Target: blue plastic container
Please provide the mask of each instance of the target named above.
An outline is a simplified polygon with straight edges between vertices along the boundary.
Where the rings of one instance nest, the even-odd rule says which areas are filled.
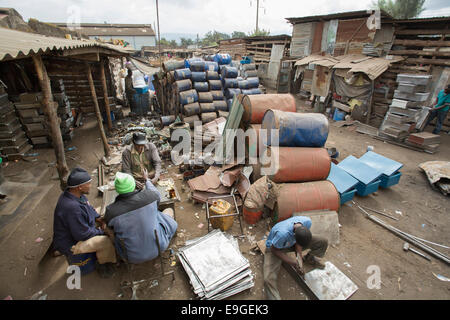
[[[209,91],[209,86],[208,82],[194,82],[194,89],[198,91],[196,92],[205,92]]]
[[[149,91],[147,90],[149,89],[148,86],[144,86],[146,87],[138,88],[134,88],[136,92],[136,93],[143,94]]]
[[[205,82],[207,80],[206,76],[206,72],[192,72],[191,78],[193,82]]]
[[[174,77],[176,81],[181,80],[187,79],[191,79],[192,75],[192,73],[190,69],[186,68],[184,69],[179,69],[174,71]]]
[[[338,121],[343,121],[345,118],[346,113],[345,112],[340,110],[337,107],[334,112],[333,119],[333,120]]]
[[[133,94],[132,103],[131,101],[130,107],[130,111],[133,112],[138,115],[146,115],[149,110],[149,93],[147,92],[148,93],[138,94],[140,93]]]
[[[213,71],[218,72],[219,70],[219,66],[217,62],[213,61],[205,61],[205,67],[206,71]]]
[[[69,266],[70,265],[75,265],[79,267],[80,267],[80,269],[81,275],[85,275],[90,273],[94,271],[95,269],[97,258],[95,253],[82,253],[84,254],[72,255],[73,256],[67,258]]]
[[[206,62],[204,61],[195,61],[190,63],[190,67],[189,67],[192,72],[205,72],[206,70]]]
[[[328,136],[329,128],[328,120],[323,114],[315,113],[306,113],[286,112],[270,109],[265,112],[262,122],[261,128],[267,130],[268,138],[267,145],[276,145],[288,147],[323,147],[325,144]],[[278,142],[277,139],[276,129],[278,129]]]
[[[238,76],[238,69],[234,67],[230,66],[225,66],[222,70],[221,75],[222,73],[223,78],[237,78]]]
[[[402,174],[400,173],[402,172],[398,172],[394,174],[390,176],[388,176],[383,174],[380,179],[381,179],[380,187],[383,188],[388,188],[399,183],[400,178]]]
[[[219,53],[215,55],[214,60],[216,62],[220,65],[227,65],[231,63],[232,59],[230,55],[228,54],[219,54]]]
[[[239,88],[239,83],[237,79],[229,78],[230,79],[226,78],[222,80],[223,86],[224,89],[233,88]]]
[[[251,89],[260,87],[259,86],[259,78],[257,77],[251,77],[246,79],[248,81],[249,85],[250,90]]]
[[[222,90],[222,82],[219,80],[209,80],[209,88],[211,91]]]

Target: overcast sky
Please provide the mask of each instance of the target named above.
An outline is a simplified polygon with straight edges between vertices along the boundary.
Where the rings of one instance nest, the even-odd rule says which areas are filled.
[[[159,0],[159,14],[161,34],[168,33],[188,33],[197,34],[201,37],[210,30],[215,30],[231,34],[234,31],[243,31],[247,33],[255,29],[256,19],[256,0]],[[156,21],[156,0],[150,0],[40,0],[0,0],[0,7],[13,7],[22,15],[25,21],[32,18],[47,22],[74,22],[77,12],[79,12],[80,22],[103,23],[142,23],[155,25]],[[260,0],[259,28],[270,30],[271,34],[291,34],[293,28],[285,21],[286,17],[298,17],[369,9],[373,0]],[[450,15],[450,0],[425,0],[426,11],[420,16],[425,17]]]

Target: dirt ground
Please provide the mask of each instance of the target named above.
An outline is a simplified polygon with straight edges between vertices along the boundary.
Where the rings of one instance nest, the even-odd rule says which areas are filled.
[[[38,149],[39,155],[34,162],[9,163],[3,172],[8,180],[23,183],[25,190],[31,190],[19,208],[7,212],[0,206],[0,299],[10,296],[14,299],[29,299],[34,294],[40,291],[47,295],[47,299],[96,299],[119,300],[129,299],[132,293],[128,290],[121,296],[120,282],[131,278],[123,264],[111,279],[103,279],[95,272],[83,277],[80,290],[69,290],[66,285],[69,274],[66,273],[67,265],[64,257],[46,258],[40,262],[51,242],[54,207],[61,192],[54,162],[53,149]],[[444,262],[434,258],[429,262],[413,253],[402,251],[404,241],[368,219],[354,206],[346,204],[339,209],[340,244],[329,248],[324,259],[333,263],[359,287],[351,299],[372,300],[409,299],[446,300],[450,298],[450,283],[439,280],[433,274],[450,277],[450,270]],[[359,203],[368,207],[391,213],[400,219],[396,221],[381,217],[386,222],[404,231],[425,239],[446,245],[450,245],[450,205],[449,198],[432,189],[424,174],[418,167],[420,163],[431,160],[450,160],[450,136],[442,132],[439,152],[433,155],[389,144],[355,132],[355,127],[338,127],[330,120],[330,131],[326,147],[336,147],[340,153],[339,161],[350,155],[358,157],[365,153],[368,145],[374,146],[374,151],[404,164],[400,184],[365,197],[355,197]],[[164,300],[173,299],[186,300],[195,299],[187,276],[177,259],[175,267],[170,265],[178,248],[182,247],[187,240],[207,234],[206,213],[201,204],[195,204],[189,199],[187,183],[177,178],[178,168],[167,161],[163,166],[169,172],[163,175],[174,177],[182,201],[176,204],[176,217],[178,224],[178,235],[173,240],[169,249],[163,254],[165,270],[174,270],[175,281],[169,276],[158,280],[158,286],[141,288],[138,292],[139,299]],[[75,146],[76,150],[67,152],[69,169],[79,164],[93,174],[93,186],[88,197],[93,207],[100,207],[103,199],[96,193],[97,179],[95,172],[103,148],[94,117],[85,120],[84,125],[76,130],[74,139],[66,147]],[[241,251],[250,262],[255,278],[255,287],[227,299],[254,300],[264,299],[262,270],[263,266],[263,256],[251,250],[257,240],[261,240],[267,232],[270,218],[266,217],[253,226],[247,225],[243,220],[244,236],[238,239]],[[296,300],[306,300],[307,296],[283,268],[279,275],[279,289],[283,299]],[[159,260],[136,266],[133,273],[134,281],[159,275]],[[368,289],[367,282],[369,277],[368,266],[379,266],[381,273],[381,289]],[[236,236],[240,235],[239,221],[236,220],[230,233]],[[436,248],[448,255],[450,251],[442,248]]]

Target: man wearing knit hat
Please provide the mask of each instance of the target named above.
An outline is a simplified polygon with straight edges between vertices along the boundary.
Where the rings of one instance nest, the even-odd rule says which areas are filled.
[[[113,271],[113,265],[116,261],[115,249],[110,238],[106,235],[104,230],[106,226],[96,211],[89,203],[85,195],[89,194],[91,183],[91,177],[87,171],[81,168],[75,168],[71,172],[68,178],[66,190],[60,195],[54,214],[54,229],[53,244],[54,248],[65,255],[70,265],[79,265],[81,269],[82,274],[92,271],[84,266],[89,265],[94,265],[96,259],[96,267],[102,277],[108,277],[112,275]],[[96,222],[100,223],[101,227],[96,227]]]
[[[122,172],[132,175],[136,182],[137,189],[144,189],[145,180],[142,172],[146,169],[153,185],[159,180],[159,178],[161,171],[161,160],[156,146],[152,143],[147,141],[145,133],[135,132],[132,139],[133,144],[125,149],[122,154]]]
[[[105,221],[110,229],[114,231],[114,242],[117,250],[121,257],[127,260],[131,263],[140,263],[154,259],[158,256],[158,249],[155,234],[155,229],[157,233],[161,251],[166,250],[177,229],[177,223],[174,219],[172,209],[167,209],[162,212],[158,211],[158,205],[161,197],[159,192],[149,179],[148,173],[145,169],[143,173],[146,188],[143,190],[135,190],[135,180],[131,175],[120,172],[117,173],[115,179],[115,188],[118,195],[113,203],[107,206],[105,213]]]

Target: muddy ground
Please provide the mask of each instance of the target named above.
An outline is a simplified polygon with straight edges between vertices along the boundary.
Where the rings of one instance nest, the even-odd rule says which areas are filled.
[[[9,163],[4,172],[8,180],[23,183],[23,190],[28,190],[25,200],[17,210],[4,211],[4,206],[0,209],[0,298],[28,299],[35,293],[42,290],[48,299],[107,299],[118,300],[129,299],[131,292],[127,291],[121,296],[120,282],[131,277],[123,264],[111,279],[103,279],[95,272],[82,278],[81,290],[69,290],[66,285],[67,278],[65,257],[46,258],[41,261],[51,241],[54,208],[61,192],[54,163],[53,149],[38,149],[39,155],[34,162]],[[434,258],[429,262],[411,252],[405,253],[402,249],[404,241],[369,220],[355,206],[345,205],[339,210],[340,244],[329,247],[324,260],[332,262],[358,286],[358,290],[350,299],[374,300],[399,299],[421,299],[446,300],[450,298],[450,283],[438,280],[433,273],[450,277],[450,270],[446,264]],[[389,144],[355,132],[355,127],[339,127],[332,121],[326,147],[336,147],[340,153],[339,161],[350,155],[361,156],[369,145],[374,147],[374,151],[404,164],[400,183],[393,187],[356,200],[366,206],[396,215],[400,221],[382,219],[388,223],[407,232],[434,242],[450,245],[450,205],[449,198],[432,189],[424,174],[417,166],[426,160],[450,160],[450,135],[443,133],[439,152],[432,155]],[[188,198],[188,188],[185,182],[177,178],[178,168],[165,161],[163,167],[169,171],[164,175],[174,177],[182,201],[176,204],[176,216],[179,227],[178,236],[173,239],[170,247],[174,252],[188,240],[207,234],[206,213],[201,204],[195,204]],[[103,150],[94,116],[90,116],[82,127],[76,129],[74,139],[66,147],[75,146],[76,150],[67,152],[69,168],[79,165],[92,172],[96,169]],[[228,299],[264,299],[262,270],[263,256],[251,250],[257,240],[262,239],[268,230],[270,219],[266,217],[253,227],[243,222],[244,236],[238,239],[242,253],[249,259],[255,278],[255,287]],[[195,299],[186,274],[177,260],[175,266],[169,265],[174,259],[169,250],[163,254],[165,270],[174,270],[175,278],[165,277],[154,288],[144,287],[138,292],[139,299]],[[288,273],[282,268],[279,277],[280,294],[284,299],[297,300],[307,299],[300,286],[296,284]],[[157,276],[160,270],[158,260],[136,266],[133,276],[135,280]],[[368,289],[367,282],[369,277],[368,266],[379,266],[381,273],[381,289]],[[93,186],[88,197],[93,207],[100,207],[103,199],[96,193],[97,177],[93,173]],[[230,234],[240,235],[239,223],[236,219]],[[436,248],[448,255],[450,251],[442,248]],[[39,237],[44,240],[36,242]],[[394,212],[401,211],[401,215]]]

